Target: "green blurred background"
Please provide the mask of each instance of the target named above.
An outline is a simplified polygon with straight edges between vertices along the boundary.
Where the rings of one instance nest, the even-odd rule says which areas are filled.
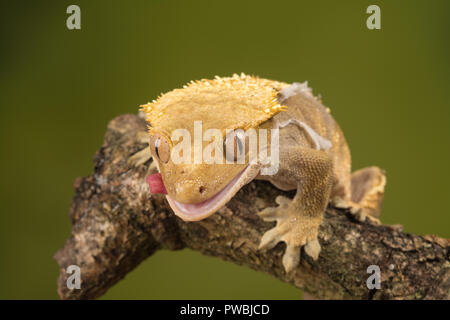
[[[70,235],[69,210],[75,178],[93,173],[92,156],[101,145],[107,122],[122,113],[135,113],[139,105],[155,98],[158,94],[181,86],[190,80],[242,72],[288,82],[308,80],[316,95],[320,93],[345,132],[352,151],[354,169],[376,164],[387,170],[388,180],[382,221],[389,224],[402,223],[407,231],[422,234],[434,233],[450,238],[450,218],[447,206],[449,193],[450,81],[450,1],[362,1],[262,1],[78,1],[2,1],[0,28],[0,124],[1,136],[0,298],[57,298],[56,281],[59,269],[52,257]],[[242,298],[299,299],[301,292],[264,274],[186,250],[179,252],[160,252],[143,263],[106,294],[103,298]],[[66,7],[77,3],[81,8],[82,30],[70,31],[66,28]],[[366,7],[377,3],[381,8],[382,30],[366,29]]]

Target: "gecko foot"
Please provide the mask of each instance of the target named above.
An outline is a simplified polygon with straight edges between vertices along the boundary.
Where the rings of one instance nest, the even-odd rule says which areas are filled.
[[[345,200],[340,197],[336,197],[332,199],[331,203],[335,208],[342,209],[347,209],[349,213],[353,215],[355,219],[361,222],[367,221],[372,224],[376,225],[380,225],[381,221],[376,217],[370,214],[367,210],[357,203],[353,202],[354,201]]]
[[[151,156],[151,153],[149,148],[148,147],[139,151],[129,158],[128,157],[128,161],[127,161],[129,165],[137,167],[143,164],[149,160],[150,160]]]
[[[360,206],[353,204],[350,208],[349,212],[359,221],[362,222],[366,221],[374,225],[381,225],[381,223],[380,219],[369,214],[365,209],[360,207]]]
[[[137,152],[129,158],[128,159],[128,164],[136,167],[141,165],[148,161],[152,157],[150,149],[147,145],[146,147]],[[137,141],[140,143],[150,144],[150,139],[148,133],[144,132],[138,132],[137,135]]]
[[[138,167],[142,165],[151,159],[152,155],[149,146],[145,147],[128,158],[127,163],[131,166]],[[149,135],[145,132],[139,132],[137,135],[137,139],[139,143],[146,144],[150,143]],[[155,161],[152,161],[148,167],[147,174],[157,173],[158,171],[157,165]]]
[[[302,214],[299,209],[292,205],[292,200],[286,197],[278,196],[275,202],[280,206],[266,208],[257,214],[266,221],[276,221],[277,225],[272,229],[266,232],[262,238],[259,247],[261,249],[272,249],[277,243],[282,241],[286,243],[286,250],[282,258],[282,262],[286,272],[289,273],[299,264],[300,258],[300,248],[305,245],[305,252],[315,260],[318,258],[321,249],[317,238],[319,225],[321,221],[321,217],[313,217]]]

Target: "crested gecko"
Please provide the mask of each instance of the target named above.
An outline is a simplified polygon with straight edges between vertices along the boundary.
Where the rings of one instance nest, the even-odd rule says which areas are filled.
[[[326,206],[330,200],[343,207],[352,207],[351,212],[376,219],[380,212],[386,179],[384,171],[376,167],[369,167],[351,173],[351,161],[349,147],[339,126],[319,98],[315,97],[306,82],[290,84],[242,74],[229,77],[217,77],[211,80],[192,81],[183,87],[162,95],[152,102],[141,106],[149,126],[149,134],[142,139],[150,145],[133,155],[128,161],[138,166],[152,158],[159,173],[148,176],[147,180],[152,193],[164,193],[169,204],[175,214],[185,221],[196,221],[207,218],[223,206],[246,184],[255,179],[267,180],[281,190],[297,190],[293,200],[279,195],[275,200],[278,206],[264,209],[258,215],[266,221],[276,221],[276,226],[264,234],[260,241],[260,249],[270,249],[280,242],[285,242],[286,247],[282,260],[285,271],[290,273],[299,264],[301,248],[314,259],[318,258],[321,249],[318,239],[318,231]],[[195,149],[199,147],[194,145],[182,151],[184,161],[174,161],[172,157],[175,151],[180,152],[174,142],[181,137],[172,135],[178,128],[194,137],[198,130],[205,134],[209,129],[216,129],[222,132],[224,150],[228,145],[234,152],[220,154],[219,149],[214,149],[216,159],[224,158],[223,163],[208,163],[192,160]],[[241,133],[250,129],[278,129],[277,140],[268,139],[266,150],[271,150],[271,144],[277,141],[278,161],[278,170],[272,174],[261,174],[268,163],[256,155],[250,156],[248,135]],[[246,159],[240,162],[234,161],[239,153]],[[200,149],[207,143],[208,139],[200,141]],[[201,129],[195,127],[195,121],[201,121]]]

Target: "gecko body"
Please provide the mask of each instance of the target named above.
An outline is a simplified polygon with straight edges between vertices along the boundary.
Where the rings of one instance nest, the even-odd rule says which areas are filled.
[[[240,74],[230,77],[196,81],[162,95],[151,103],[141,106],[149,125],[149,147],[134,155],[130,161],[140,165],[152,156],[159,173],[148,178],[151,191],[166,193],[167,200],[175,214],[186,221],[197,221],[208,217],[222,207],[246,184],[255,179],[267,180],[281,190],[297,190],[294,199],[279,196],[275,199],[278,206],[264,209],[258,215],[266,221],[277,221],[276,226],[264,234],[260,243],[260,249],[270,249],[280,242],[286,242],[286,249],[282,261],[285,270],[290,273],[299,263],[301,247],[314,259],[318,258],[320,251],[318,229],[328,202],[332,199],[377,218],[380,211],[386,179],[383,171],[376,167],[365,168],[352,173],[350,151],[342,131],[325,106],[315,97],[306,83],[289,84]],[[175,151],[179,152],[174,131],[180,130],[194,136],[196,132],[195,121],[202,123],[201,134],[210,133],[212,129],[222,133],[224,144],[244,156],[243,163],[208,163],[192,161],[179,162],[172,159]],[[265,164],[257,157],[250,157],[249,141],[246,135],[235,133],[239,129],[243,131],[266,129],[270,135],[277,129],[278,168],[273,174],[262,174]],[[197,145],[190,145],[188,149],[183,149],[183,159],[192,160]],[[219,139],[215,137],[200,143],[203,148]],[[227,161],[227,152],[220,155],[214,145],[214,155]],[[269,137],[266,149],[272,151],[273,142]]]

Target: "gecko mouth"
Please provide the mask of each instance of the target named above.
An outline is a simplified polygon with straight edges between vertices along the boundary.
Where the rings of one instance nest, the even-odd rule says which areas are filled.
[[[241,188],[255,177],[259,171],[255,166],[250,166],[250,165],[245,168],[235,177],[219,192],[210,198],[202,202],[191,204],[180,203],[166,194],[166,198],[170,206],[176,215],[185,221],[199,221],[211,215],[226,204]]]

